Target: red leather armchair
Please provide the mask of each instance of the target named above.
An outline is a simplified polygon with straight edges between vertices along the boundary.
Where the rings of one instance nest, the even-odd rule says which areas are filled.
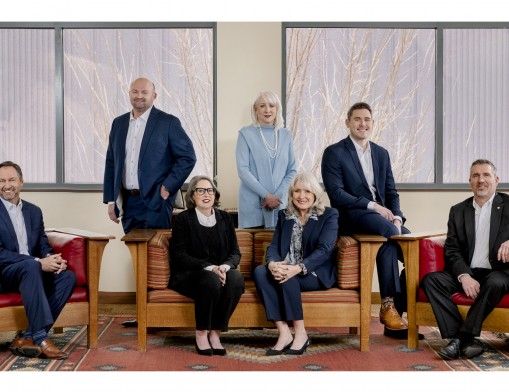
[[[414,349],[418,347],[418,326],[422,325],[437,326],[434,314],[426,296],[419,286],[422,279],[429,272],[444,270],[444,244],[446,236],[444,231],[438,232],[415,233],[393,237],[401,244],[406,263],[408,306],[408,347]],[[483,323],[483,330],[494,331],[509,331],[509,294],[502,299],[494,310]],[[457,304],[461,314],[465,317],[473,301],[463,293],[459,292],[453,295],[453,302]]]
[[[68,261],[68,268],[76,274],[77,282],[74,292],[54,325],[55,328],[79,325],[87,325],[87,344],[89,348],[95,348],[97,344],[98,320],[98,289],[100,268],[104,249],[108,242],[115,237],[74,229],[47,230],[49,241],[56,253],[62,253],[62,257]],[[27,325],[27,320],[20,293],[0,293],[0,331],[23,330]]]

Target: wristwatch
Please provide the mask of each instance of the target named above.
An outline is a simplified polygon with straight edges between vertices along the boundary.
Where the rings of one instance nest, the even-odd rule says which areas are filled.
[[[299,263],[298,265],[300,266],[302,270],[301,269],[300,275],[307,275],[307,269],[304,263]]]

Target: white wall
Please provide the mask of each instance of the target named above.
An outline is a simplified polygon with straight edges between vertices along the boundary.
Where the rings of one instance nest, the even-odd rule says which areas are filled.
[[[238,180],[235,162],[235,147],[238,129],[250,122],[250,107],[258,92],[271,89],[281,95],[281,23],[217,23],[217,89],[218,185],[221,192],[222,207],[237,207]],[[108,220],[106,206],[102,204],[102,194],[97,192],[24,192],[22,197],[40,206],[44,212],[46,228],[74,227],[113,235],[117,238],[109,244],[106,249],[101,270],[100,291],[109,292],[134,292],[135,288],[133,273],[129,252],[120,240],[123,235],[122,227]],[[468,197],[470,193],[465,191],[445,192],[434,192],[400,191],[402,208],[407,218],[407,226],[412,232],[445,228],[450,206]],[[373,287],[373,291],[379,291],[376,282]]]

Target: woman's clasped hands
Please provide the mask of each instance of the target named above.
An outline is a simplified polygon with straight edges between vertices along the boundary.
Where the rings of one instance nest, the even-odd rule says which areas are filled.
[[[300,273],[302,269],[299,265],[295,265],[289,264],[283,260],[279,262],[271,262],[269,265],[269,269],[273,276],[275,280],[279,281],[279,283],[284,283],[296,275]]]
[[[222,286],[224,286],[226,282],[226,268],[225,268],[221,265],[222,266],[217,266],[212,269],[212,272],[216,274],[219,278]]]

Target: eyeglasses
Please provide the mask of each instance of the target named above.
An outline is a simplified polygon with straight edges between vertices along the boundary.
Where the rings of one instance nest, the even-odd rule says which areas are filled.
[[[195,188],[195,192],[199,195],[201,196],[207,193],[210,195],[214,195],[216,192],[217,191],[213,188]]]

